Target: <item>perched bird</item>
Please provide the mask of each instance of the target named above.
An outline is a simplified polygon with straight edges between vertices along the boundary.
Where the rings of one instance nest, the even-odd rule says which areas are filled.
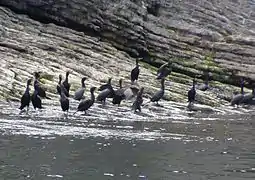
[[[40,76],[39,72],[35,72],[34,75],[35,78],[34,83],[34,87],[38,87],[36,88],[37,90],[38,95],[42,98],[50,99],[52,98],[47,97],[46,92],[44,88],[40,86],[40,81],[39,83]]]
[[[84,111],[86,115],[86,110],[87,110],[94,104],[95,100],[94,92],[96,88],[97,87],[91,87],[90,89],[91,97],[90,99],[84,100],[83,100],[80,102],[77,110],[74,114],[79,111]]]
[[[62,81],[62,76],[60,73],[59,77],[59,81],[57,87],[57,91],[60,96],[61,94],[61,86],[63,86]],[[64,87],[62,91],[65,93],[66,97],[68,94],[68,93],[66,89]]]
[[[60,74],[59,76],[59,80],[56,88],[57,90],[57,92],[60,96],[61,94],[61,87],[62,79],[62,75]]]
[[[132,69],[131,74],[131,83],[133,84],[135,80],[136,82],[138,80],[138,78],[140,71],[138,61],[138,59],[136,59],[136,67]]]
[[[98,90],[101,91],[107,92],[106,90],[107,88],[109,92],[110,89],[110,92],[107,97],[108,98],[113,98],[113,92],[114,94],[113,88],[111,84],[112,77],[111,79],[111,77],[109,78],[107,83],[100,86]]]
[[[165,91],[165,87],[164,82],[165,82],[165,78],[162,78],[161,81],[161,87],[159,91],[158,91],[151,97],[150,101],[152,102],[156,102],[158,106],[158,102],[163,96]]]
[[[138,110],[139,110],[140,113],[141,111],[141,106],[143,102],[143,96],[142,98],[144,89],[145,88],[141,87],[134,102],[132,106],[132,111],[133,109],[135,113],[137,109]]]
[[[81,88],[80,88],[76,91],[74,95],[74,99],[80,101],[82,99],[84,99],[85,85],[86,76],[85,78],[84,76],[81,80]]]
[[[39,72],[35,72],[34,75],[35,78],[34,83],[34,88],[36,86],[38,91],[38,95],[43,98],[47,96],[46,95],[45,89],[40,86],[39,80],[40,76]]]
[[[243,104],[241,103],[246,104],[250,104],[250,103],[253,99],[254,97],[255,99],[255,88],[253,88],[251,93],[248,93],[244,94],[243,98],[240,103]]]
[[[137,96],[135,95],[137,95],[139,91],[139,87],[134,85],[131,85],[131,86],[124,88],[124,95],[126,100],[130,100],[135,97]]]
[[[196,82],[194,78],[193,82],[193,86],[192,87],[188,92],[188,102],[189,102],[188,106],[190,106],[193,102],[194,104],[196,94],[196,90],[195,86]]]
[[[110,87],[112,87],[111,82],[112,78],[110,77],[107,82],[106,84],[101,85],[98,89],[98,91],[102,91]]]
[[[114,91],[112,87],[113,86],[109,86],[109,87],[101,91],[98,95],[96,99],[98,101],[103,102],[103,104],[105,104],[106,98],[113,97],[114,95]]]
[[[158,69],[157,74],[157,78],[155,79],[159,79],[167,77],[171,72],[172,70],[172,66],[171,68],[172,62],[168,61],[170,62],[168,62],[164,64]]]
[[[119,82],[119,86],[120,88],[119,89],[115,91],[112,102],[114,104],[118,104],[119,106],[121,102],[124,98],[125,99],[124,91],[126,90],[122,87],[122,79],[120,79]]]
[[[196,87],[196,89],[198,89],[202,91],[205,91],[209,89],[209,81],[211,78],[211,74],[209,72],[205,72],[205,79],[204,83]]]
[[[244,89],[243,91],[244,85],[244,80],[242,77],[240,82],[241,92],[238,94],[234,95],[232,99],[231,100],[230,104],[233,106],[233,105],[237,105],[238,106],[242,101],[244,97]]]
[[[30,99],[29,86],[31,85],[32,79],[28,79],[27,82],[26,90],[25,91],[22,97],[21,98],[21,104],[19,108],[21,110],[23,110],[26,106],[27,108],[27,112],[29,109]]]
[[[61,88],[60,101],[61,107],[64,112],[67,111],[68,113],[69,107],[69,100],[67,96],[65,94],[65,89],[63,85],[59,87]]]
[[[39,95],[39,85],[38,87],[35,83],[34,86],[34,91],[31,98],[34,109],[39,108],[37,109],[42,109],[42,105],[40,96]]]
[[[71,86],[69,82],[68,81],[68,77],[70,73],[68,70],[66,73],[66,77],[63,83],[63,85],[67,92],[66,96],[69,97],[69,91]]]

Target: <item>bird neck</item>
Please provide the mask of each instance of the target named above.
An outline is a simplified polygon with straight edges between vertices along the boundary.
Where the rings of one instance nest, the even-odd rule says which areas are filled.
[[[37,84],[34,84],[34,94],[37,95],[39,91],[38,88],[39,88]]]
[[[85,82],[84,81],[80,82],[82,83],[82,88],[85,88]]]
[[[29,93],[29,88],[30,84],[28,82],[27,84],[25,93]]]
[[[35,79],[34,84],[34,85],[38,85],[39,83],[38,79]]]
[[[93,103],[95,100],[95,96],[93,91],[91,91],[91,99]]]
[[[244,94],[244,89],[243,91],[244,87],[242,83],[241,86],[241,94]]]
[[[195,89],[195,83],[193,83],[192,89],[196,90]]]
[[[162,80],[161,78],[161,89],[165,90],[163,89],[165,89],[165,84],[164,86],[165,81],[164,77]]]
[[[68,82],[68,76],[70,75],[66,74],[66,76],[65,81]]]
[[[60,78],[59,77],[59,82],[57,83],[61,84],[62,79]]]

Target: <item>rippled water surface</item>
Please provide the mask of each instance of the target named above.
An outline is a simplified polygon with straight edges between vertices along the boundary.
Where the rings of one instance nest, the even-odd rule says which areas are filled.
[[[0,107],[0,176],[4,179],[34,179],[38,180],[57,179],[91,179],[95,180],[110,179],[123,180],[127,179],[174,180],[206,180],[210,179],[221,180],[228,180],[255,179],[255,130],[254,126],[255,114],[254,108],[232,108],[228,107],[211,110],[195,111],[187,111],[183,104],[171,103],[162,103],[163,107],[158,107],[152,104],[144,107],[142,113],[135,114],[127,107],[131,104],[125,104],[119,107],[108,104],[104,106],[97,104],[85,116],[80,113],[73,115],[78,102],[72,102],[71,110],[68,116],[62,113],[58,104],[48,104],[42,111],[35,111],[31,108],[29,113],[19,114],[18,108],[19,104],[1,102]]]

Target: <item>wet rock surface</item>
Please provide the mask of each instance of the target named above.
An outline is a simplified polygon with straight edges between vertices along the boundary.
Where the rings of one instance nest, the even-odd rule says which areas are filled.
[[[186,103],[187,101],[186,94],[191,86],[193,77],[200,74],[202,79],[198,79],[198,83],[202,83],[203,73],[207,68],[213,75],[209,91],[204,92],[197,90],[197,102],[204,104],[214,106],[227,103],[226,99],[230,99],[233,91],[239,91],[239,88],[232,85],[237,85],[239,76],[246,76],[248,88],[254,79],[255,63],[254,55],[254,1],[228,1],[214,2],[200,1],[162,1],[158,7],[151,1],[84,1],[79,0],[63,1],[51,1],[47,0],[41,1],[26,0],[22,1],[2,0],[0,10],[0,27],[1,39],[0,46],[1,70],[0,74],[1,80],[0,99],[14,100],[20,98],[24,90],[27,78],[32,76],[33,71],[42,71],[41,83],[46,87],[50,97],[57,101],[56,88],[58,80],[58,74],[70,70],[71,94],[80,86],[80,79],[84,76],[88,77],[87,83],[89,88],[93,83],[96,87],[112,75],[114,85],[118,85],[119,78],[124,78],[124,85],[130,84],[130,72],[135,65],[135,57],[142,57],[141,70],[139,85],[145,87],[145,96],[149,98],[160,86],[160,82],[156,80],[156,67],[169,60],[174,62],[173,71],[166,83],[166,92],[164,99]]]

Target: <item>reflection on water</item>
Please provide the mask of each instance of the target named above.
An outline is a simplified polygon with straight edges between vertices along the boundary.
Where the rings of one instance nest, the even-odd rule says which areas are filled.
[[[161,180],[168,179],[199,180],[216,179],[228,180],[255,179],[255,134],[253,122],[255,115],[254,108],[247,109],[241,108],[237,109],[229,108],[223,111],[219,109],[203,112],[199,111],[193,112],[186,110],[183,105],[175,103],[162,103],[165,107],[157,107],[150,105],[144,108],[142,113],[135,114],[125,105],[116,108],[109,104],[103,107],[97,103],[86,117],[78,113],[74,116],[70,114],[75,111],[76,104],[72,103],[72,110],[68,117],[61,112],[60,107],[53,105],[49,105],[41,111],[32,111],[27,114],[20,114],[17,110],[18,104],[0,103],[0,121],[0,176],[4,179],[69,179],[76,180],[85,178],[94,180],[109,179],[140,179]]]

